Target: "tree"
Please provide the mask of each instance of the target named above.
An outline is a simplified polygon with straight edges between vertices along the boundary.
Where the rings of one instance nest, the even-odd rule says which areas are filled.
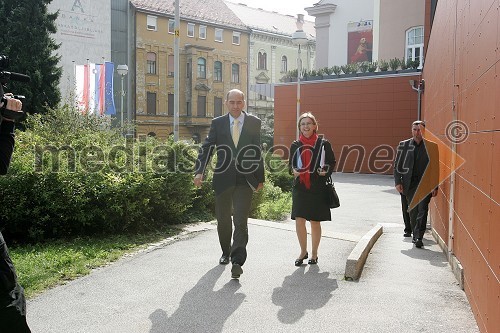
[[[56,52],[59,47],[51,35],[56,32],[55,21],[59,13],[48,13],[47,5],[53,0],[0,0],[0,16],[3,22],[0,26],[0,54],[7,55],[10,59],[10,67],[4,70],[26,74],[32,78],[30,83],[13,82],[9,83],[6,91],[26,96],[23,109],[36,113],[45,113],[48,107],[53,108],[58,104],[61,98],[58,86],[62,73],[62,69],[58,64],[60,57]]]
[[[274,114],[266,114],[266,118],[262,120],[261,131],[261,144],[265,144],[267,147],[267,149],[271,149],[273,147],[274,135]]]

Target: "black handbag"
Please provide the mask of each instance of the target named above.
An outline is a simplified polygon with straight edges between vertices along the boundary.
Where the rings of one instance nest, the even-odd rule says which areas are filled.
[[[330,208],[336,208],[340,207],[340,201],[333,182],[332,181],[331,177],[328,177],[327,180],[326,184],[327,192],[327,196],[328,204]]]

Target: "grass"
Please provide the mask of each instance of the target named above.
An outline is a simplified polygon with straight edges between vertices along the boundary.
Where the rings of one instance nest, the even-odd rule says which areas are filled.
[[[16,268],[20,284],[25,288],[25,293],[28,298],[38,295],[47,289],[90,273],[92,269],[102,266],[117,260],[126,254],[145,248],[149,244],[179,233],[181,229],[175,228],[170,228],[165,230],[139,235],[120,235],[98,238],[81,238],[69,241],[60,240],[45,244],[25,245],[9,249],[13,261]]]

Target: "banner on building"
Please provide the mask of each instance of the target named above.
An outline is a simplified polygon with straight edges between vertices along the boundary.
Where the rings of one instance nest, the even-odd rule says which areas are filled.
[[[79,111],[85,114],[112,115],[116,113],[113,92],[113,84],[114,64],[111,62],[106,62],[103,64],[88,63],[84,65],[75,65],[75,90],[76,104]]]
[[[347,49],[348,63],[355,63],[367,61],[372,62],[373,29],[373,23],[372,19],[367,21],[353,22],[349,23],[347,28],[348,36],[348,45]]]

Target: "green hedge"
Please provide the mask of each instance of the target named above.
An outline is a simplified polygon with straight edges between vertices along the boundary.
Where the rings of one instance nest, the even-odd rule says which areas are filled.
[[[94,235],[132,233],[158,229],[167,224],[200,220],[210,220],[214,218],[214,195],[211,184],[212,175],[209,171],[203,186],[199,190],[193,186],[193,169],[199,146],[171,140],[162,141],[149,137],[136,140],[125,140],[120,129],[112,129],[108,119],[91,115],[83,115],[67,106],[50,111],[47,115],[31,115],[25,125],[26,129],[16,133],[16,147],[8,174],[0,178],[0,195],[3,201],[0,207],[0,216],[6,237],[19,242],[42,242],[55,239]],[[288,215],[291,207],[290,197],[291,179],[286,164],[278,157],[266,154],[266,184],[264,190],[254,195],[251,216],[257,218],[280,220]]]

